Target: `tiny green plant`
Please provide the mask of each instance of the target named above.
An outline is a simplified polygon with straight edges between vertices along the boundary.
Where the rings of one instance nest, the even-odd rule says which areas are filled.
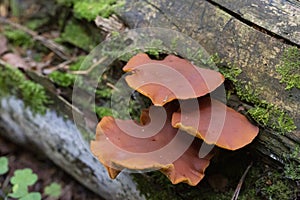
[[[0,157],[0,175],[6,174],[8,171],[9,170],[8,165],[8,159],[5,157]]]
[[[12,192],[5,194],[5,199],[12,198],[20,200],[41,200],[43,195],[39,192],[30,192],[28,187],[34,185],[38,181],[38,177],[30,168],[27,168],[23,169],[19,169],[15,170],[13,175],[10,179],[11,187],[12,188],[7,190]],[[54,199],[58,199],[61,194],[61,185],[55,182],[45,187],[44,191],[44,195],[48,196]],[[0,157],[0,176],[5,174],[8,173],[9,169],[9,162],[8,158],[3,156],[4,157]]]
[[[49,185],[45,187],[44,194],[54,198],[58,198],[61,194],[61,185],[55,182],[54,182]]]
[[[19,169],[14,172],[14,176],[10,179],[10,183],[13,185],[12,189],[12,193],[9,193],[8,196],[15,198],[21,198],[19,199],[26,198],[27,195],[31,195],[29,196],[32,197],[32,195],[28,190],[28,186],[31,186],[35,184],[38,179],[37,175],[33,173],[31,169],[27,168],[23,169]],[[33,195],[36,197],[39,195]],[[36,198],[34,199],[38,199],[40,198]]]

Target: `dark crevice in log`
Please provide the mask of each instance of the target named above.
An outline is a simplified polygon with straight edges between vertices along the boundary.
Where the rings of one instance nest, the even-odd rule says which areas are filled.
[[[300,45],[293,42],[287,38],[277,34],[267,29],[252,22],[242,17],[242,16],[235,12],[227,8],[212,0],[205,0],[214,6],[218,7],[221,10],[232,16],[243,23],[263,33],[281,41],[286,44],[296,46],[300,49]]]

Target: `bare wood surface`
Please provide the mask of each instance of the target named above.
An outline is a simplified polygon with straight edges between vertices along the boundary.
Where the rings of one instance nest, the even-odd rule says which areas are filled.
[[[300,144],[300,90],[295,88],[291,90],[285,90],[285,85],[280,83],[280,75],[276,73],[275,67],[280,63],[280,59],[285,49],[291,47],[275,37],[266,34],[244,23],[221,9],[217,6],[207,1],[181,0],[177,1],[155,0],[140,1],[134,0],[127,0],[125,11],[119,13],[125,22],[130,28],[151,27],[160,27],[172,29],[178,31],[187,35],[199,42],[210,54],[218,53],[227,63],[231,63],[237,66],[242,70],[242,74],[238,77],[238,81],[245,81],[250,82],[255,90],[259,92],[259,98],[275,105],[287,111],[294,120],[298,129],[292,133],[288,133],[284,136],[268,130],[263,132],[259,135],[257,148],[264,154],[270,157],[281,157],[283,153],[290,154],[296,146]],[[300,164],[300,157],[298,161]]]
[[[251,23],[253,23],[272,32],[297,44],[300,45],[300,1],[294,0],[289,1],[285,0],[284,1],[280,0],[223,0],[212,0],[212,1],[225,8],[229,10],[242,18],[247,20]]]

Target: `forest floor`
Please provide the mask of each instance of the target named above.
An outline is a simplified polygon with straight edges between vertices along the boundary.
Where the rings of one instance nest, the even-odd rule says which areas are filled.
[[[30,191],[40,192],[43,196],[43,199],[52,200],[85,200],[101,200],[101,198],[81,185],[81,184],[76,181],[52,162],[48,159],[37,155],[0,137],[0,157],[4,156],[8,158],[9,162],[9,171],[4,175],[0,176],[0,199],[4,199],[5,193],[11,192],[12,186],[9,181],[13,175],[16,170],[28,168],[32,170],[38,177],[38,181],[34,185],[30,187]],[[61,187],[61,195],[57,198],[53,198],[47,197],[44,193],[45,187],[52,183],[58,183]]]

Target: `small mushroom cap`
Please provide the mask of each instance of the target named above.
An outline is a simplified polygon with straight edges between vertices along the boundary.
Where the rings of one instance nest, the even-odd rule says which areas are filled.
[[[216,100],[212,99],[208,97],[203,97],[198,99],[199,105],[199,110],[192,109],[188,109],[184,112],[177,112],[173,113],[172,119],[172,123],[173,127],[179,128],[199,138],[204,140],[208,144],[214,144],[220,147],[231,150],[235,150],[240,148],[252,142],[252,141],[257,135],[259,131],[259,128],[251,124],[245,116],[228,107],[224,104]],[[188,101],[184,104],[189,105]]]
[[[160,149],[165,145],[169,143],[176,133],[178,131],[171,126],[165,127],[162,132],[150,137],[142,138],[136,137],[129,135],[133,132],[133,134],[144,134],[142,133],[152,131],[140,128],[132,120],[120,120],[107,116],[108,117],[103,117],[97,127],[96,140],[91,142],[91,150],[95,156],[99,159],[100,162],[108,168],[112,168],[116,170],[109,169],[109,173],[111,177],[116,177],[110,172],[120,171],[125,168],[135,170],[156,170],[166,166],[164,164],[160,163],[157,157],[146,154]],[[133,131],[130,133],[121,129],[124,129]]]
[[[159,170],[163,173],[175,184],[181,182],[185,182],[191,185],[196,185],[204,177],[204,171],[209,164],[212,154],[210,153],[203,158],[199,158],[198,152],[201,145],[201,141],[197,139],[182,131],[172,127],[171,122],[172,113],[167,111],[167,119],[160,131],[151,136],[153,130],[160,126],[160,120],[155,121],[155,118],[161,119],[162,114],[160,110],[165,108],[152,106],[149,110],[144,111],[141,118],[146,125],[140,126],[130,120],[120,120],[109,117],[102,118],[97,127],[96,140],[91,142],[91,151],[106,168],[111,178],[114,178],[124,169],[143,171],[148,170]],[[141,137],[135,137],[127,133],[128,129],[135,134],[141,135]],[[148,133],[151,133],[148,138]]]
[[[197,185],[204,177],[205,175],[204,173],[206,169],[209,165],[210,164],[210,160],[213,156],[214,154],[214,150],[208,153],[205,157],[201,158],[199,158],[199,151],[203,141],[200,140],[196,138],[192,144],[184,154],[178,159],[172,163],[174,165],[172,165],[168,168],[164,168],[160,170],[163,173],[167,176],[172,183],[173,184],[177,184],[182,182],[190,185],[193,186]]]
[[[186,99],[195,98],[206,95],[214,90],[224,82],[224,76],[218,72],[208,69],[200,68],[195,66],[186,60],[173,55],[169,55],[163,60],[151,60],[148,55],[143,53],[140,53],[130,59],[123,69],[126,72],[133,72],[125,77],[126,81],[129,86],[151,99],[154,105],[161,106],[175,99]]]

